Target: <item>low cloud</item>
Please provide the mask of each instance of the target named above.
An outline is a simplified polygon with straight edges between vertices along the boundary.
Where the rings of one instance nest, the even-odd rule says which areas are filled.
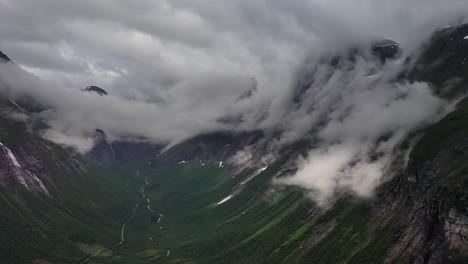
[[[46,110],[35,115],[49,124],[50,129],[45,133],[45,137],[59,143],[72,145],[83,151],[93,147],[89,138],[97,128],[104,130],[110,140],[130,138],[145,138],[156,143],[167,144],[174,141],[178,141],[202,133],[218,130],[236,130],[249,129],[241,124],[222,123],[218,120],[226,115],[243,115],[253,114],[255,101],[252,96],[242,97],[246,94],[255,93],[255,81],[248,77],[225,75],[212,75],[199,78],[190,82],[180,84],[167,93],[167,97],[163,103],[153,103],[141,101],[136,101],[110,96],[100,96],[94,93],[57,87],[50,83],[39,79],[12,64],[0,64],[0,91],[5,95],[14,100],[25,98],[31,98],[43,105]],[[197,88],[192,90],[187,87]]]
[[[397,73],[396,69],[402,69],[403,63],[399,60],[391,62],[383,67],[378,60],[360,55],[355,62],[343,60],[337,67],[331,67],[329,63],[316,61],[314,75],[308,78],[314,80],[302,97],[297,110],[290,113],[284,128],[285,132],[279,140],[279,144],[285,143],[307,136],[314,142],[316,147],[311,150],[306,157],[300,158],[297,162],[298,171],[291,177],[279,179],[279,183],[303,187],[321,205],[327,205],[332,201],[336,193],[350,191],[362,197],[369,197],[377,185],[381,183],[385,173],[389,172],[396,158],[404,156],[400,147],[412,132],[437,120],[449,109],[450,104],[434,95],[426,83],[400,83],[394,81]],[[297,119],[305,122],[306,126],[297,123]]]
[[[356,62],[337,69],[319,60],[323,55],[340,53],[352,46],[364,46],[377,39],[389,38],[398,41],[406,54],[414,54],[434,30],[464,21],[468,12],[467,0],[393,0],[274,0],[268,1],[246,0],[223,1],[213,0],[144,0],[140,1],[112,0],[61,1],[57,0],[0,0],[0,49],[12,58],[21,68],[0,64],[0,92],[14,100],[31,96],[49,109],[34,116],[47,122],[51,128],[43,133],[45,137],[59,143],[73,145],[82,152],[90,148],[91,136],[97,128],[104,130],[110,140],[144,138],[157,143],[170,144],[198,134],[221,130],[238,131],[262,130],[275,132],[276,139],[271,143],[271,151],[307,137],[317,146],[306,156],[297,162],[298,172],[293,177],[281,180],[284,184],[298,185],[306,189],[321,204],[325,204],[338,191],[345,189],[363,196],[369,196],[393,161],[400,144],[413,131],[437,119],[443,112],[447,103],[432,94],[426,83],[394,83],[395,76],[402,66],[401,60],[383,66],[365,56]],[[300,97],[300,103],[294,101],[298,72],[314,73],[314,81]],[[79,90],[90,85],[97,85],[107,90],[111,96],[99,96]]]

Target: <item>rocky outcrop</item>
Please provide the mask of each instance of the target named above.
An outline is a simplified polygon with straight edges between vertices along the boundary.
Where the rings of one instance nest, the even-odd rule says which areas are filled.
[[[97,86],[89,86],[85,88],[84,91],[96,93],[99,95],[103,96],[104,95],[108,95],[108,93],[103,89]]]
[[[10,58],[5,54],[4,53],[0,51],[0,62],[4,62],[3,63],[7,62],[11,62]]]
[[[393,40],[385,39],[386,40],[375,41],[377,42],[373,43],[371,49],[372,53],[380,59],[383,64],[387,61],[385,60],[393,59],[397,58],[401,53],[401,50],[399,44]]]
[[[21,165],[19,160],[15,154],[6,146],[0,142],[0,182],[4,187],[13,179],[18,183],[28,190],[33,191],[38,191],[43,193],[49,196],[50,195],[49,191],[42,181],[37,175],[26,168],[32,168],[36,171],[41,172],[41,174],[45,173],[45,166],[40,163],[33,157],[23,156],[21,160]],[[43,177],[45,175],[40,175]]]
[[[177,145],[177,147],[162,150],[151,162],[152,167],[157,166],[184,163],[206,164],[210,162],[223,162],[224,167],[229,166],[230,162],[241,151],[245,150],[245,155],[248,156],[248,160],[255,160],[255,154],[264,153],[261,143],[259,144],[263,137],[263,133],[259,132],[240,133],[220,132],[202,135],[201,135],[185,141]],[[255,149],[248,151],[249,147],[255,145]]]
[[[468,137],[466,137],[468,115],[466,111],[468,107],[468,103],[465,99],[459,106],[458,110],[450,114],[434,126],[428,128],[425,134],[417,143],[410,156],[410,160],[406,170],[397,177],[379,188],[381,193],[379,210],[381,215],[381,221],[385,223],[392,218],[404,224],[399,228],[398,237],[388,252],[386,263],[404,260],[410,263],[459,263],[468,260],[468,249],[467,230],[468,216],[468,189],[466,160],[468,156]]]
[[[450,250],[468,253],[468,216],[460,212],[454,208],[451,208],[449,211],[447,216],[444,222],[444,226],[445,236],[448,241],[448,245]]]
[[[461,93],[466,92],[466,85],[468,82],[468,37],[468,24],[446,28],[435,33],[422,49],[423,51],[420,56],[416,58],[412,64],[413,66],[408,73],[408,78],[413,81],[424,81],[433,84],[437,93],[444,94],[452,92]]]
[[[92,162],[97,162],[102,165],[110,167],[115,166],[120,166],[128,168],[141,168],[149,165],[156,155],[160,152],[163,147],[159,145],[150,143],[145,141],[137,142],[136,140],[128,142],[122,141],[109,141],[104,131],[100,129],[96,129],[94,134],[92,136],[94,140],[94,146],[92,150],[88,152],[85,156],[86,159]]]

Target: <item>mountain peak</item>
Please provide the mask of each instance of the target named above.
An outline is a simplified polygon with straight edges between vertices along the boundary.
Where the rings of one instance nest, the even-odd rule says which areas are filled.
[[[0,52],[0,62],[11,62],[11,59],[5,54],[1,51]]]
[[[384,62],[388,59],[392,59],[397,58],[401,51],[399,44],[399,43],[389,39],[384,39],[382,40],[376,41],[372,44],[372,48],[371,49],[373,54],[381,59],[382,62]]]
[[[108,95],[108,93],[103,89],[97,86],[89,86],[85,88],[84,91],[90,92],[94,92],[102,96],[104,95]]]

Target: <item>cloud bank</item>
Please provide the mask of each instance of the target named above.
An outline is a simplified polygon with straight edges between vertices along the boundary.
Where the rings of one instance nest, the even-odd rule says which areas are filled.
[[[297,163],[299,170],[293,177],[281,181],[285,184],[298,185],[307,189],[318,202],[324,204],[337,190],[346,189],[367,197],[392,162],[396,150],[409,133],[433,120],[442,112],[446,103],[433,95],[425,83],[397,84],[390,82],[403,64],[397,61],[384,66],[364,56],[352,65],[344,65],[336,70],[318,60],[321,55],[332,54],[379,39],[389,38],[399,42],[406,54],[412,54],[434,30],[465,20],[468,8],[465,0],[396,0],[392,1],[378,0],[235,0],[231,1],[203,0],[167,0],[151,1],[101,0],[64,1],[56,0],[0,0],[0,49],[7,54],[23,69],[37,76],[32,76],[12,65],[0,65],[0,91],[15,100],[25,96],[33,97],[51,109],[38,114],[51,126],[43,136],[59,143],[73,145],[82,152],[92,147],[90,136],[98,127],[112,139],[146,138],[154,142],[167,144],[202,133],[220,130],[273,130],[282,132],[272,145],[283,146],[307,136],[316,143],[316,148]],[[294,100],[298,71],[313,71],[315,80],[303,95],[299,105]],[[97,85],[107,90],[110,95],[102,97],[79,90],[90,85]]]
[[[424,83],[402,83],[393,81],[403,62],[398,60],[389,63],[384,66],[377,60],[369,60],[364,56],[359,56],[355,62],[343,60],[335,67],[326,62],[316,62],[313,76],[307,77],[314,80],[306,92],[302,93],[302,102],[296,110],[291,112],[285,120],[293,120],[285,123],[284,132],[278,142],[292,142],[298,138],[309,137],[316,147],[311,150],[306,157],[300,158],[297,163],[298,171],[291,177],[277,179],[278,183],[299,186],[305,188],[313,199],[324,206],[330,203],[337,193],[349,190],[362,197],[370,197],[376,186],[382,182],[384,174],[392,169],[395,174],[394,162],[396,157],[403,158],[401,144],[408,139],[410,133],[435,121],[445,114],[450,107],[449,103],[435,96],[428,85]]]
[[[112,96],[100,96],[95,93],[85,92],[78,90],[59,88],[28,73],[12,64],[0,64],[0,91],[13,100],[29,97],[41,103],[46,110],[35,115],[45,121],[52,127],[45,132],[45,137],[59,143],[75,146],[82,152],[88,150],[93,146],[92,135],[96,129],[103,129],[111,140],[130,138],[145,138],[156,143],[166,144],[172,141],[184,139],[197,134],[226,129],[242,130],[252,126],[248,124],[238,124],[222,123],[218,120],[226,115],[247,115],[255,102],[250,96],[242,97],[244,93],[254,91],[256,85],[253,79],[244,77],[225,75],[212,75],[208,78],[203,77],[187,82],[182,83],[172,89],[164,103],[152,103],[141,101],[134,101]],[[223,89],[216,89],[222,85]]]

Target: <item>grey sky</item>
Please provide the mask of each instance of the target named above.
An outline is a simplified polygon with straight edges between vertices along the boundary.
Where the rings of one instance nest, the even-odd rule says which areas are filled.
[[[149,0],[127,1],[123,0],[79,1],[47,0],[1,0],[0,7],[0,48],[16,62],[44,78],[51,79],[66,87],[81,88],[91,84],[102,86],[116,95],[139,99],[149,96],[156,99],[162,97],[165,91],[179,82],[204,74],[217,73],[239,74],[254,77],[260,82],[260,90],[282,97],[287,92],[291,69],[302,61],[306,52],[320,52],[320,47],[331,48],[358,41],[364,42],[371,38],[390,37],[408,46],[420,40],[421,34],[425,34],[454,20],[468,11],[467,3],[461,0],[440,1],[436,0],[389,0],[293,0],[289,1],[273,0],[235,0],[231,1],[201,0],[196,1],[186,0]]]

